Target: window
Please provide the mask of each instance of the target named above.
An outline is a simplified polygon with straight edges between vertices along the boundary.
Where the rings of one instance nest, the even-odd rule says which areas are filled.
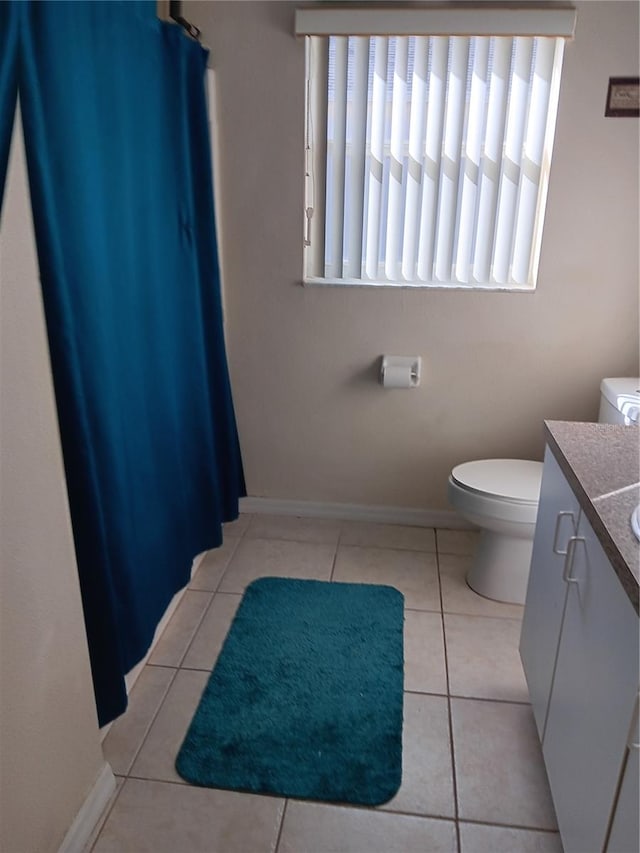
[[[469,9],[458,12],[428,11],[299,10],[296,29],[307,36],[307,71],[305,280],[309,282],[533,289],[536,283],[565,39],[573,30],[575,12],[565,9],[538,11],[484,10],[479,14]]]

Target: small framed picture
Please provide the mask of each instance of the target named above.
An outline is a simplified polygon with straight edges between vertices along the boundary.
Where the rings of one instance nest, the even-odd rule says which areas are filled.
[[[610,117],[640,117],[640,77],[617,77],[609,79],[605,116]]]

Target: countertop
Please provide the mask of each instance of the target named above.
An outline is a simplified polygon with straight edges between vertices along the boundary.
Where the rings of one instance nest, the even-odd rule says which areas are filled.
[[[556,421],[545,421],[545,431],[548,444],[578,499],[582,509],[589,520],[635,610],[639,612],[640,586],[640,544],[633,534],[630,519],[632,511],[640,502],[640,429],[634,426]]]

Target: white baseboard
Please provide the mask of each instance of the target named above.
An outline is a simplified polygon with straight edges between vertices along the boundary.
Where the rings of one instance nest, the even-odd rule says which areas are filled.
[[[104,814],[116,789],[116,781],[110,766],[105,763],[92,788],[82,805],[68,831],[57,853],[81,853],[86,847],[93,833]]]
[[[244,514],[263,514],[284,515],[382,523],[424,527],[434,527],[452,529],[473,529],[470,524],[453,511],[382,506],[288,500],[258,497],[245,497],[240,500],[240,512]]]

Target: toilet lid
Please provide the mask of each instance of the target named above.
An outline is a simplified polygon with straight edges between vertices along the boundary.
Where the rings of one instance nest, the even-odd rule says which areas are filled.
[[[537,503],[539,499],[543,463],[523,460],[499,459],[490,459],[469,462],[456,466],[451,473],[452,479],[462,487],[480,494],[490,495],[495,498],[520,503]]]

